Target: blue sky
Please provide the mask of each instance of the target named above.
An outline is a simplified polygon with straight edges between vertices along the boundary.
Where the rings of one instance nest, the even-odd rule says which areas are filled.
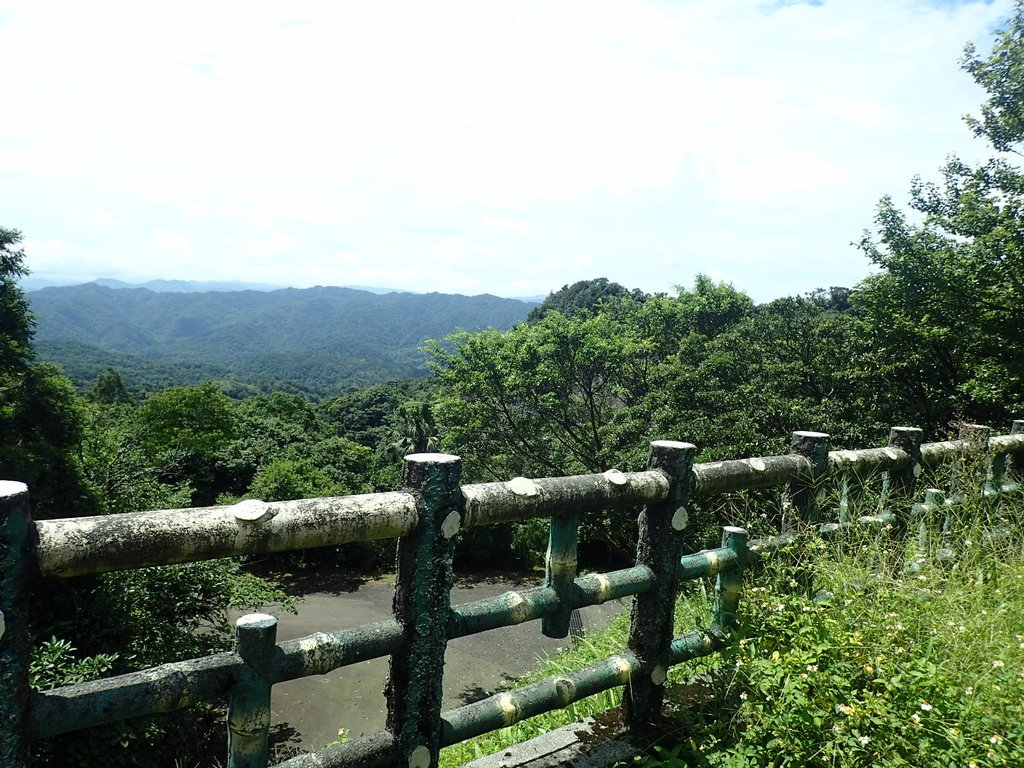
[[[862,280],[870,266],[852,244],[872,223],[876,202],[887,193],[904,202],[913,175],[933,178],[949,152],[974,160],[988,151],[960,120],[983,96],[957,64],[965,42],[987,49],[993,28],[1010,15],[1013,3],[898,0],[607,2],[259,2],[0,2],[0,57],[5,108],[0,127],[0,225],[21,229],[32,276],[55,282],[79,282],[97,278],[231,280],[287,285],[370,285],[417,291],[538,295],[580,279],[601,276],[650,291],[669,291],[703,271],[762,300]]]

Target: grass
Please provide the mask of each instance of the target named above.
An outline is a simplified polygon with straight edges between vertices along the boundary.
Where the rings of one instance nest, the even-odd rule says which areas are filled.
[[[1024,506],[1020,499],[999,509],[981,502],[961,505],[950,515],[944,536],[934,535],[921,552],[914,536],[897,541],[891,528],[863,525],[828,543],[809,535],[771,557],[746,577],[740,624],[728,649],[719,655],[672,669],[668,693],[671,715],[665,738],[635,761],[642,766],[718,766],[725,768],[773,766],[915,766],[982,768],[1024,765],[1024,560],[1021,549]],[[617,705],[620,692],[615,690],[442,751],[442,766],[455,766]],[[545,661],[524,683],[584,666],[623,649],[628,623],[623,616],[607,632]],[[708,623],[707,587],[698,582],[687,590],[678,603],[677,634]],[[699,673],[710,673],[715,694],[694,703],[693,688],[679,683]],[[946,487],[965,487],[965,480],[945,477]],[[940,549],[953,549],[955,561],[938,559]]]

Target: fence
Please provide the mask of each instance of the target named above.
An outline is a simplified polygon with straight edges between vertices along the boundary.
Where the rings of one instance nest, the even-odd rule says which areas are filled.
[[[842,489],[838,520],[821,526],[826,533],[862,520],[886,520],[905,531],[918,514],[923,537],[932,527],[927,521],[958,501],[929,492],[923,504],[910,503],[920,470],[973,454],[992,462],[983,492],[989,499],[1019,489],[1024,463],[1024,421],[1017,420],[1008,435],[991,437],[989,428],[976,427],[962,440],[922,444],[921,429],[895,427],[885,448],[829,451],[828,434],[794,432],[791,454],[694,464],[695,446],[673,441],[652,442],[646,470],[460,486],[460,459],[443,453],[406,456],[402,492],[272,503],[248,501],[232,506],[32,521],[25,485],[0,480],[0,766],[28,766],[30,741],[128,718],[174,711],[202,701],[228,700],[228,765],[234,768],[267,765],[271,686],[376,657],[390,656],[385,731],[284,762],[282,766],[436,766],[440,748],[569,704],[603,690],[624,685],[623,716],[632,727],[652,722],[660,713],[668,668],[721,649],[738,607],[743,565],[750,555],[782,543],[786,536],[750,543],[743,528],[724,528],[721,547],[684,556],[682,548],[693,499],[747,489],[782,487],[787,501],[784,528],[825,521],[819,499],[826,480],[839,479]],[[394,619],[277,643],[275,618],[257,613],[237,620],[235,650],[40,693],[29,690],[29,595],[35,580],[398,537]],[[442,713],[443,655],[449,639],[539,619],[545,636],[566,637],[572,610],[634,595],[628,649],[597,664]],[[544,584],[451,608],[453,538],[461,529],[540,517],[551,518]],[[641,507],[636,565],[623,570],[577,577],[576,543],[581,517],[603,509]],[[717,575],[713,626],[672,637],[673,609],[681,581]],[[863,510],[865,484],[880,475],[888,511]]]

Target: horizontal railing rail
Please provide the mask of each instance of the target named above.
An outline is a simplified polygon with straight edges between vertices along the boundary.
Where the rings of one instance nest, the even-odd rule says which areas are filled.
[[[936,535],[937,521],[968,489],[944,497],[931,488],[922,504],[912,504],[913,488],[921,470],[971,458],[988,462],[988,478],[977,492],[992,500],[1019,490],[1024,457],[1024,421],[1015,421],[1009,435],[992,436],[986,427],[971,427],[961,440],[922,443],[920,429],[894,427],[888,447],[829,451],[828,434],[794,432],[791,454],[694,464],[695,446],[671,441],[652,442],[647,470],[460,485],[460,459],[437,453],[406,457],[402,491],[344,497],[145,512],[107,516],[31,521],[25,485],[0,481],[0,763],[28,766],[30,741],[134,717],[177,711],[198,702],[228,700],[229,767],[267,765],[270,689],[276,684],[384,656],[391,657],[386,730],[281,765],[435,765],[440,748],[569,704],[603,690],[626,685],[622,716],[632,725],[650,722],[660,711],[669,667],[722,649],[737,612],[746,561],[792,541],[794,528],[814,522],[826,535],[863,521],[889,521],[897,530],[918,522],[921,536]],[[258,613],[238,620],[235,650],[61,688],[32,693],[28,687],[29,586],[32,580],[391,538],[399,540],[394,619],[276,643],[276,619]],[[629,596],[635,599],[627,649],[599,663],[441,713],[444,650],[451,639],[536,620],[545,636],[566,637],[573,610]],[[550,517],[544,584],[457,606],[450,606],[452,539],[462,528]],[[749,542],[745,529],[724,528],[721,546],[693,554],[682,552],[686,531],[706,525],[694,500],[730,492],[782,487],[788,512],[781,535]],[[607,510],[640,508],[636,566],[607,573],[577,575],[577,535],[583,516]],[[674,602],[683,581],[715,577],[713,625],[676,637],[672,634]],[[826,481],[841,482],[838,520],[822,521],[822,489]],[[866,483],[881,477],[886,509],[864,508]]]

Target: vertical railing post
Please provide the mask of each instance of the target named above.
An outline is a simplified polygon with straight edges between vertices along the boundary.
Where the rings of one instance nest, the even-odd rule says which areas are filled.
[[[725,526],[722,532],[721,547],[729,549],[736,555],[736,565],[720,570],[716,582],[714,609],[715,621],[725,629],[735,626],[739,602],[742,592],[743,571],[748,557],[748,533],[744,528]]]
[[[238,681],[232,691],[227,713],[228,729],[228,768],[266,768],[268,761],[271,696],[271,667],[276,645],[277,619],[271,615],[257,613],[240,617],[236,622],[235,651],[244,663],[244,668]]]
[[[987,486],[987,491],[991,496],[996,506],[1000,504],[1004,491],[1004,487],[1007,477],[1007,472],[1011,454],[1007,453],[998,453],[991,456],[991,462]]]
[[[906,534],[912,503],[915,482],[921,471],[921,446],[923,439],[923,430],[915,427],[893,427],[890,431],[889,447],[904,451],[911,458],[906,466],[898,470],[889,470],[883,474],[883,505],[895,502],[893,510],[893,526],[896,540],[901,541]]]
[[[553,588],[559,599],[558,611],[542,617],[542,632],[545,636],[553,638],[565,638],[569,633],[572,607],[570,603],[577,569],[577,545],[580,516],[578,512],[570,512],[564,515],[552,517],[549,528],[549,543],[545,563],[545,580],[546,586]]]
[[[395,617],[405,632],[406,642],[402,649],[391,656],[386,691],[388,704],[387,727],[397,740],[401,768],[433,768],[437,765],[440,743],[443,672],[449,615],[451,611],[453,537],[462,525],[462,497],[460,485],[461,458],[452,455],[428,453],[407,455],[403,467],[403,487],[415,497],[419,521],[416,530],[398,541],[397,576],[393,605]]]
[[[1012,452],[1007,455],[1006,472],[1010,479],[1019,482],[1024,482],[1024,451]],[[1024,434],[1024,419],[1019,419],[1012,422],[1009,434],[1014,435],[1019,435]]]
[[[865,480],[856,469],[848,469],[843,472],[841,483],[841,495],[839,507],[839,523],[844,524],[850,523],[860,518],[865,494]]]
[[[0,765],[12,768],[22,768],[29,764],[29,744],[27,714],[29,698],[29,657],[28,590],[33,552],[30,534],[31,522],[27,485],[18,482],[0,481]]]
[[[788,500],[793,512],[802,524],[818,522],[818,497],[822,480],[828,469],[829,435],[824,433],[805,431],[794,431],[791,436],[791,452],[805,457],[810,461],[811,466],[809,474],[791,483],[788,489]],[[794,528],[793,521],[784,519],[783,530]]]
[[[661,471],[669,479],[669,492],[665,501],[647,506],[639,515],[637,564],[649,567],[655,574],[655,582],[651,589],[635,597],[632,609],[628,646],[641,663],[641,672],[631,680],[623,695],[623,708],[626,721],[632,726],[639,726],[652,721],[660,715],[663,700],[673,629],[675,603],[678,589],[679,563],[683,554],[684,532],[690,522],[685,505],[690,496],[692,467],[696,449],[694,445],[675,441],[655,441],[650,444],[648,468]]]
[[[964,460],[961,495],[968,506],[960,508],[966,510],[971,509],[993,511],[998,507],[998,496],[992,494],[994,461],[989,448],[989,442],[994,430],[989,426],[980,424],[965,424],[960,427],[960,438],[970,443],[970,449]],[[980,502],[976,506],[971,504],[971,497],[977,498],[980,494]]]
[[[922,503],[913,505],[911,509],[911,515],[917,518],[918,524],[917,553],[916,560],[910,564],[911,573],[918,573],[924,565],[930,555],[934,553],[937,561],[942,562],[943,558],[942,541],[939,537],[943,527],[943,522],[942,518],[945,512],[945,497],[941,490],[933,488],[927,488],[924,493],[924,499]]]

